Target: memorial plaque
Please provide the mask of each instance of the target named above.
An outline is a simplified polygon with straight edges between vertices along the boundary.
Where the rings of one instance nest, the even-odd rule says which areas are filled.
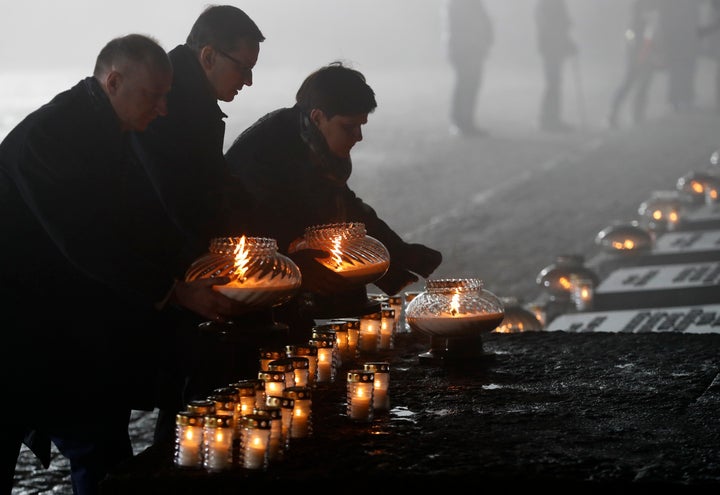
[[[676,229],[678,230],[707,230],[720,228],[720,204],[714,203],[715,204],[703,205],[698,208],[683,214]]]
[[[626,310],[564,314],[558,317],[547,325],[546,330],[551,331],[586,332],[644,333],[661,332],[692,333],[697,334],[720,333],[720,303],[715,305],[674,307],[633,310]]]
[[[607,310],[720,303],[720,262],[704,262],[698,263],[651,265],[619,268],[609,274],[596,288],[593,306],[593,310]]]

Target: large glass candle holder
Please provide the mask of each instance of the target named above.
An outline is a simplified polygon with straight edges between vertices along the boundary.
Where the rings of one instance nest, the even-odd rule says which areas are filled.
[[[589,268],[584,265],[584,259],[583,255],[568,254],[566,255],[559,255],[555,258],[554,262],[542,269],[537,276],[536,281],[541,288],[545,289],[552,299],[563,301],[569,301],[571,297],[574,287],[572,281],[573,277],[585,278],[593,281],[596,286],[599,281],[598,276]]]
[[[676,189],[686,198],[693,203],[700,203],[712,204],[717,201],[717,192],[720,188],[720,178],[709,172],[701,171],[691,171],[677,180]]]
[[[186,273],[185,278],[189,281],[201,278],[230,277],[230,283],[214,286],[215,290],[252,308],[265,308],[280,305],[291,299],[300,290],[301,276],[299,269],[291,259],[277,251],[277,241],[269,238],[241,236],[243,237],[222,237],[212,239],[208,253],[194,261]]]
[[[290,253],[305,248],[324,250],[331,255],[324,258],[317,258],[317,261],[357,285],[365,285],[376,281],[384,275],[389,267],[390,257],[387,249],[379,240],[367,235],[365,225],[358,222],[319,225],[306,228],[303,240],[291,246]]]
[[[504,317],[502,323],[495,328],[494,333],[518,333],[532,331],[539,331],[543,330],[543,325],[535,313],[521,304],[517,297],[500,297],[504,310]]]
[[[683,199],[678,191],[653,191],[651,197],[641,203],[638,208],[638,213],[641,219],[641,225],[647,228],[652,234],[656,236],[668,231],[672,231],[676,229],[684,212],[686,200]]]
[[[602,229],[595,237],[595,244],[602,248],[605,252],[619,255],[630,254],[645,253],[651,249],[654,241],[653,236],[649,230],[642,227],[638,221],[633,221],[629,222],[616,222]]]
[[[435,346],[427,352],[419,356],[421,360],[426,362],[451,363],[484,357],[481,338],[482,334],[494,330],[504,319],[504,308],[500,299],[491,292],[483,288],[481,279],[470,278],[466,279],[427,279],[425,290],[411,301],[407,307],[406,318],[412,330],[429,335],[432,338],[445,340],[445,348],[439,348]]]

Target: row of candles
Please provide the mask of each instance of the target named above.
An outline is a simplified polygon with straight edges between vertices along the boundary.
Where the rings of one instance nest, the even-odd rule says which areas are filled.
[[[358,357],[393,348],[395,333],[410,332],[399,315],[417,293],[409,292],[401,296],[370,296],[381,303],[380,311],[358,317],[340,318],[319,322],[313,327],[311,339],[304,345],[293,344],[277,349],[260,349],[258,377],[239,381],[215,390],[207,399],[188,403],[185,410],[177,414],[174,462],[177,467],[203,469],[212,472],[241,468],[252,470],[265,469],[272,462],[282,460],[292,439],[312,436],[312,392],[319,384],[335,382],[337,373],[344,362],[351,363]],[[346,415],[352,422],[371,423],[376,412],[389,410],[390,363],[383,361],[369,361],[346,372]]]

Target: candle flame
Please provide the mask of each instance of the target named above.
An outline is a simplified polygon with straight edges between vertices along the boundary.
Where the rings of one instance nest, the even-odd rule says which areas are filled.
[[[252,441],[253,446],[256,447],[264,447],[262,440],[262,439],[256,436],[253,436]]]
[[[716,201],[718,198],[718,190],[713,188],[714,189],[708,189],[708,194],[710,198],[714,201]]]
[[[663,214],[662,210],[654,210],[652,213],[652,218],[655,220],[660,220],[663,218]]]
[[[679,217],[678,212],[673,210],[673,211],[670,212],[668,216],[668,221],[674,223],[676,223],[679,219]]]
[[[188,441],[192,441],[194,436],[194,433],[192,429],[187,429],[185,432],[185,437]]]
[[[450,312],[452,316],[457,316],[459,312],[460,307],[459,296],[459,292],[458,294],[457,292],[453,294],[450,305]]]
[[[244,282],[246,279],[246,275],[248,268],[249,261],[248,250],[246,246],[246,237],[243,235],[235,249],[234,273],[238,282]]]
[[[559,284],[563,289],[568,290],[572,287],[572,283],[571,282],[568,278],[564,277],[560,277],[558,281]]]
[[[332,242],[331,254],[336,265],[336,270],[340,269],[342,265],[342,238],[339,234],[333,237]]]
[[[630,250],[634,249],[635,245],[634,241],[630,240],[631,239],[627,239],[621,242],[615,241],[611,244],[613,248],[619,250]]]
[[[703,184],[697,181],[691,181],[691,186],[692,190],[696,193],[701,194],[704,192],[704,188]]]

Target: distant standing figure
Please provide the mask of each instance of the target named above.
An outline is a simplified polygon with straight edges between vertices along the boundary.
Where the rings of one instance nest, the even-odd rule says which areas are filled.
[[[494,40],[494,26],[482,0],[448,0],[446,7],[446,34],[449,60],[455,75],[452,89],[450,115],[451,127],[451,134],[458,134],[464,136],[483,136],[487,133],[475,125],[474,118],[479,90],[482,84],[484,64]]]
[[[695,79],[697,68],[697,58],[700,47],[700,41],[697,35],[697,31],[700,15],[700,6],[697,0],[657,0],[659,12],[659,39],[662,43],[665,56],[668,79],[667,92],[667,100],[674,111],[679,112],[691,109],[695,103]]]
[[[577,53],[577,46],[570,36],[570,30],[572,23],[565,0],[538,0],[536,6],[535,13],[538,47],[542,59],[545,84],[541,102],[539,121],[540,128],[545,131],[556,132],[567,132],[573,128],[562,120],[562,88],[564,63],[567,58]]]
[[[655,72],[662,67],[662,52],[656,41],[658,22],[658,10],[655,0],[634,0],[631,9],[631,22],[625,34],[627,45],[625,73],[621,82],[613,96],[608,122],[609,126],[613,128],[618,127],[618,119],[621,108],[629,93],[634,89],[633,110],[633,121],[636,125],[645,121],[648,92]]]

